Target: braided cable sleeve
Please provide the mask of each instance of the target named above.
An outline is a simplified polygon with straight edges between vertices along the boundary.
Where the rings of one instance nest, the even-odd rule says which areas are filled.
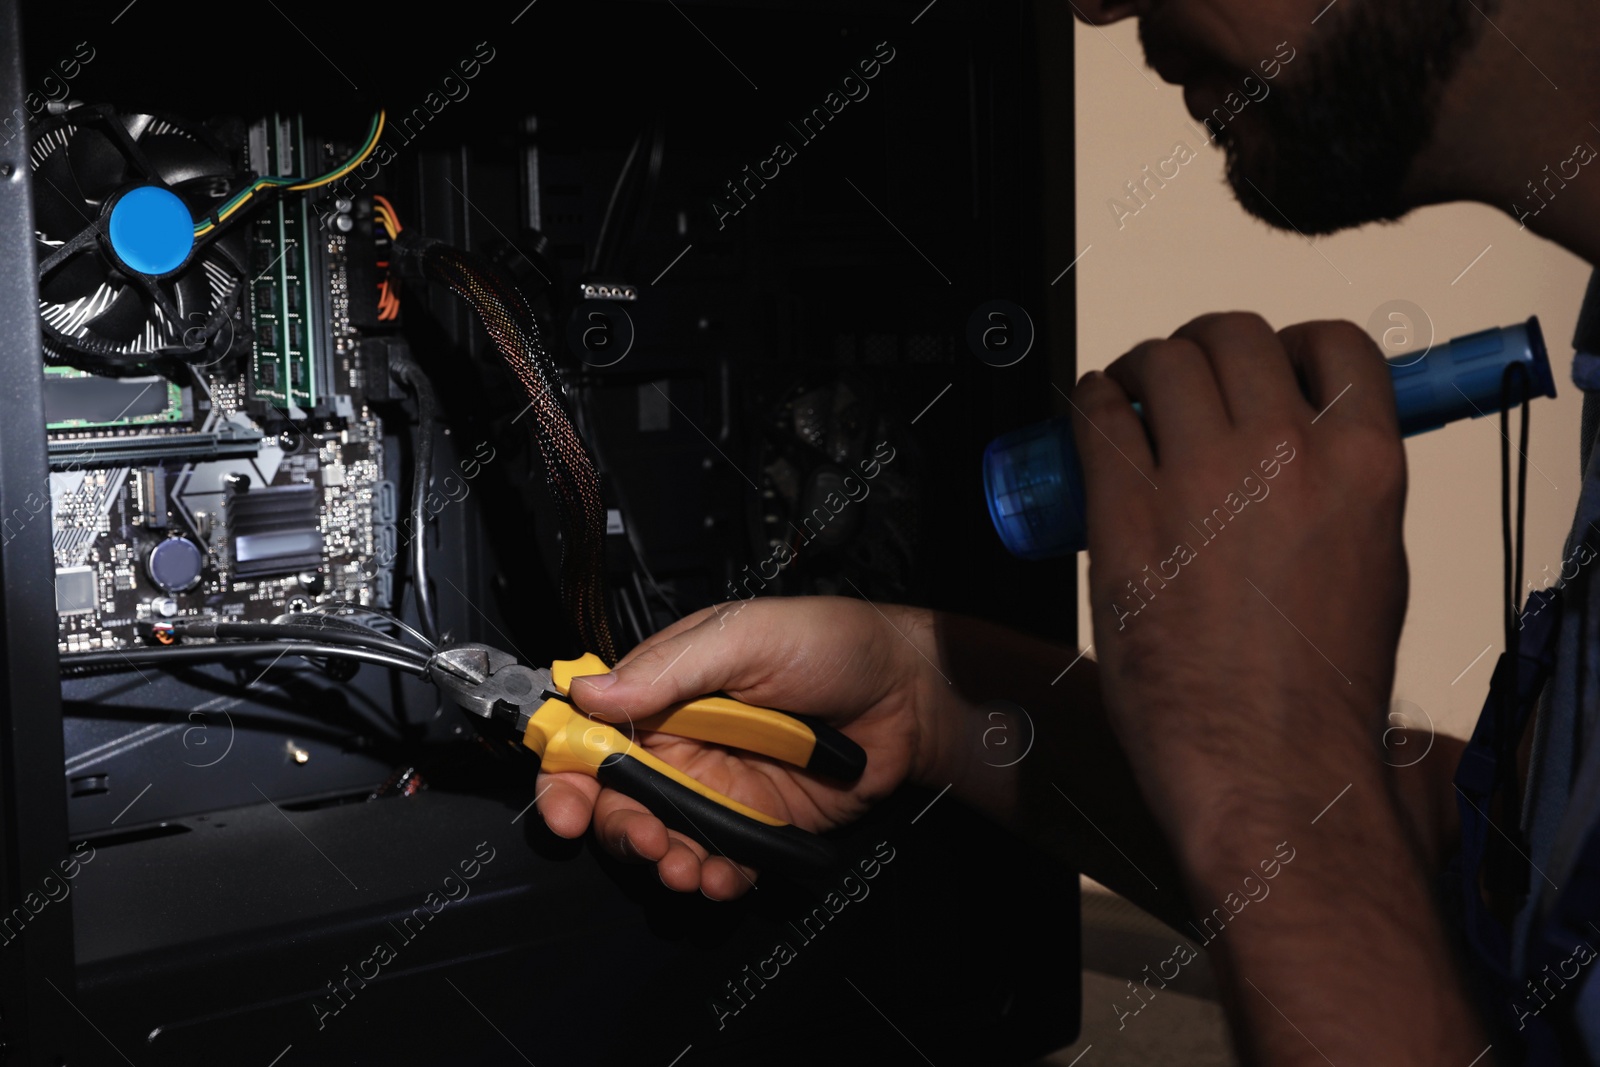
[[[611,665],[617,659],[606,610],[604,567],[605,514],[597,466],[562,403],[560,381],[532,309],[518,287],[497,266],[479,256],[435,242],[412,246],[420,256],[423,276],[452,290],[475,310],[494,345],[526,393],[549,489],[559,508],[562,539],[560,583],[563,605],[585,647]]]

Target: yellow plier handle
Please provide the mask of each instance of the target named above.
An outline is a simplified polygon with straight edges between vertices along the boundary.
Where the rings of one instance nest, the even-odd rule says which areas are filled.
[[[589,773],[604,785],[637,798],[667,825],[697,839],[708,848],[757,867],[801,873],[832,867],[836,858],[829,842],[723,795],[652,755],[615,727],[585,716],[564,699],[550,698],[529,718],[523,743],[540,755],[544,771]],[[852,780],[864,771],[867,756],[858,745],[827,725],[722,697],[704,697],[678,705],[634,724],[636,730],[653,730],[757,752],[830,777]],[[605,673],[610,669],[591,653],[572,661],[557,661],[550,666],[553,688],[566,695],[575,676]]]

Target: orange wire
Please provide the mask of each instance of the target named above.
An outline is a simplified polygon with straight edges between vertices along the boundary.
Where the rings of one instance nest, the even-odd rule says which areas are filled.
[[[394,239],[402,229],[397,212],[386,196],[374,195],[373,199],[376,209],[374,213],[390,238]],[[390,288],[389,280],[385,279],[380,285],[379,308],[379,321],[389,321],[398,317],[399,309],[399,300],[397,294]]]
[[[378,303],[379,311],[378,317],[380,321],[387,321],[398,317],[399,303],[398,299],[389,288],[389,283],[386,278],[379,286],[380,294]]]
[[[398,215],[391,202],[384,196],[380,194],[375,194],[373,198],[375,203],[385,209],[395,222],[397,230],[401,228]]]

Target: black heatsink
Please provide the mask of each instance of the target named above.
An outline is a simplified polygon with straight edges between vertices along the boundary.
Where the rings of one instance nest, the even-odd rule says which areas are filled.
[[[229,490],[225,505],[231,571],[235,578],[254,578],[294,574],[303,570],[314,570],[323,564],[323,538],[319,525],[320,500],[318,490],[310,484]]]

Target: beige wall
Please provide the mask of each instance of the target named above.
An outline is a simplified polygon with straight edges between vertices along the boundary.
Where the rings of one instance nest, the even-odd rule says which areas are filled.
[[[1146,71],[1132,21],[1099,30],[1079,25],[1076,33],[1078,250],[1090,246],[1077,265],[1079,372],[1103,366],[1143,338],[1164,335],[1197,314],[1228,309],[1256,310],[1277,327],[1308,319],[1345,318],[1364,325],[1380,304],[1406,299],[1427,311],[1441,340],[1539,315],[1550,344],[1559,398],[1534,403],[1529,474],[1526,572],[1540,586],[1553,580],[1578,490],[1577,441],[1582,396],[1570,382],[1570,341],[1588,270],[1581,261],[1485,206],[1456,205],[1419,211],[1397,226],[1371,227],[1309,242],[1292,232],[1277,232],[1243,214],[1223,182],[1222,155],[1198,134],[1183,105],[1181,91]],[[1470,733],[1502,643],[1498,416],[1456,424],[1407,442],[1411,486],[1405,527],[1413,582],[1394,695],[1422,708],[1445,733]],[[1120,227],[1107,202],[1145,167],[1169,158],[1181,141],[1198,155]],[[1091,640],[1086,604],[1079,603],[1080,635]],[[1489,645],[1494,646],[1458,682],[1451,682]],[[1458,281],[1454,280],[1488,246],[1490,250]]]

